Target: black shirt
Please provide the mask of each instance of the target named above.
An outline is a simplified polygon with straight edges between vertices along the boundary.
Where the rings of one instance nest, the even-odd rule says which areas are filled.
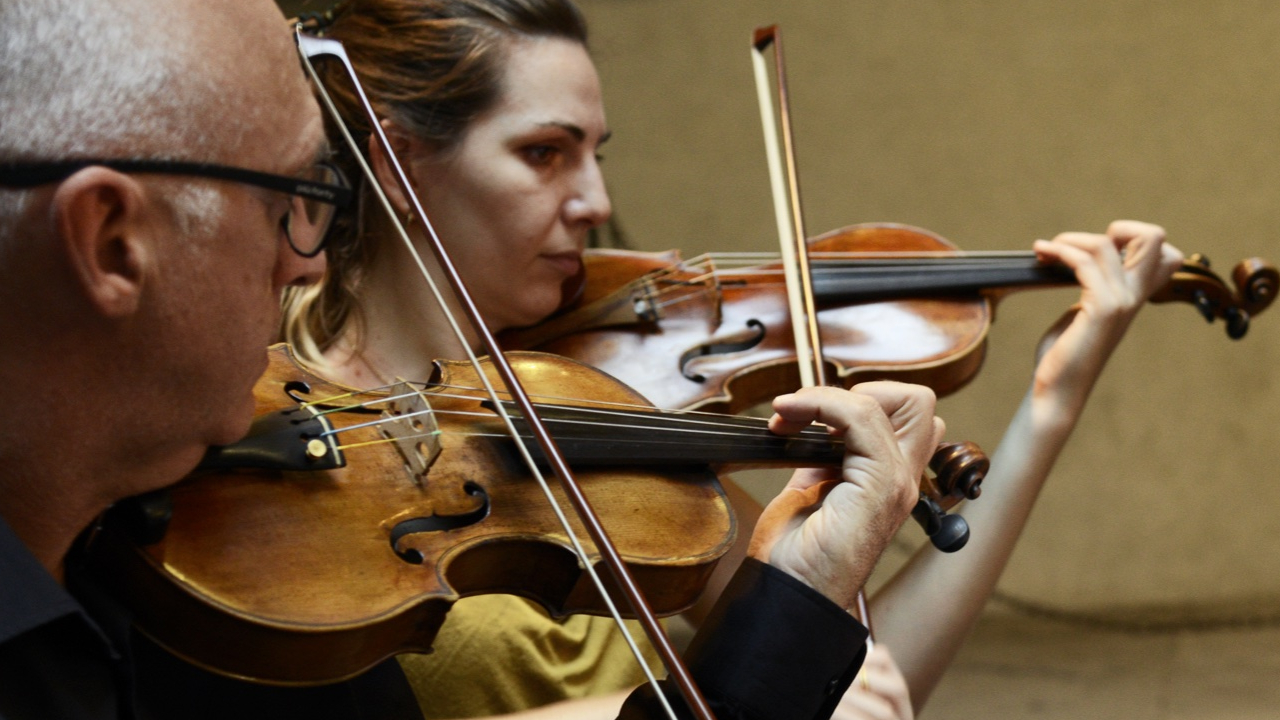
[[[413,695],[395,660],[385,662],[354,680],[320,687],[282,688],[238,681],[201,670],[167,653],[132,628],[129,614],[96,585],[76,552],[68,559],[65,589],[40,565],[0,517],[0,717],[9,720],[195,720],[200,718],[245,720],[305,717],[309,720],[422,719]]]
[[[306,717],[310,720],[420,719],[413,696],[395,661],[386,662],[352,681],[319,687],[283,688],[250,684],[203,671],[172,656],[132,629],[128,615],[94,584],[74,556],[68,561],[68,590],[56,583],[0,518],[0,718],[11,720],[62,718],[69,720],[196,720]],[[748,559],[736,575],[687,652],[687,665],[719,720],[808,720],[828,717],[862,665],[867,631],[844,611],[808,587],[772,567]],[[643,686],[630,696],[620,716],[626,720],[665,717],[650,690]],[[671,687],[663,686],[679,713],[687,712]]]
[[[28,718],[68,718],[91,720],[121,718],[122,692],[128,694],[129,679],[120,674],[124,666],[108,637],[77,600],[46,571],[0,517],[0,717],[16,720]]]

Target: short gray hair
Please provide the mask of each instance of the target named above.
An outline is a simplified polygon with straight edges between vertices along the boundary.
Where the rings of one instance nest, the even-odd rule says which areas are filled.
[[[187,27],[171,4],[130,0],[3,0],[0,4],[0,144],[0,161],[61,159],[79,157],[180,157],[187,160],[215,161],[246,127],[248,118],[237,128],[220,126],[220,148],[199,142],[208,119],[207,108],[217,101],[219,89],[208,73],[201,71],[202,59],[189,49]],[[167,197],[181,226],[199,231],[219,210],[221,198],[210,186],[182,179],[186,189]],[[0,244],[13,235],[27,192],[0,191]]]

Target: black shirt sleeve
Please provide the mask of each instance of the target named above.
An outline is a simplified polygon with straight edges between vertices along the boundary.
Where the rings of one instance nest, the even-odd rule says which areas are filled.
[[[686,665],[719,720],[808,720],[828,718],[856,675],[865,657],[867,632],[851,615],[816,591],[782,571],[748,558],[732,579],[686,653]],[[622,708],[619,720],[637,720],[666,717],[651,688],[646,685],[634,691]],[[670,678],[663,681],[663,691],[681,718],[692,717]]]
[[[182,661],[142,636],[136,636],[133,643],[138,672],[138,720],[280,720],[284,718],[305,718],[309,720],[421,720],[422,715],[408,683],[394,659],[386,661],[350,680],[327,685],[303,687],[281,687],[251,683],[211,673]]]

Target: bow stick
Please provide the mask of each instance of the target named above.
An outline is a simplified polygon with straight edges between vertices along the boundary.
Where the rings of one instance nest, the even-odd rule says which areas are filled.
[[[803,387],[824,386],[828,384],[821,342],[800,199],[798,177],[780,32],[777,25],[757,28],[753,35],[752,55],[777,225],[801,382]],[[764,53],[772,45],[774,49],[775,72],[781,120],[781,133],[775,120]],[[868,650],[872,645],[870,616],[863,590],[859,590],[854,611],[857,618],[868,630]],[[777,137],[782,136],[786,170],[784,179]]]

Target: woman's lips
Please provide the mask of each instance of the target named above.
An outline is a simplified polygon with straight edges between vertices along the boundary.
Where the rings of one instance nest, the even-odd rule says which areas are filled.
[[[564,275],[568,277],[572,276],[578,273],[582,263],[581,254],[578,252],[563,252],[565,253],[547,254],[542,255],[542,257]]]

